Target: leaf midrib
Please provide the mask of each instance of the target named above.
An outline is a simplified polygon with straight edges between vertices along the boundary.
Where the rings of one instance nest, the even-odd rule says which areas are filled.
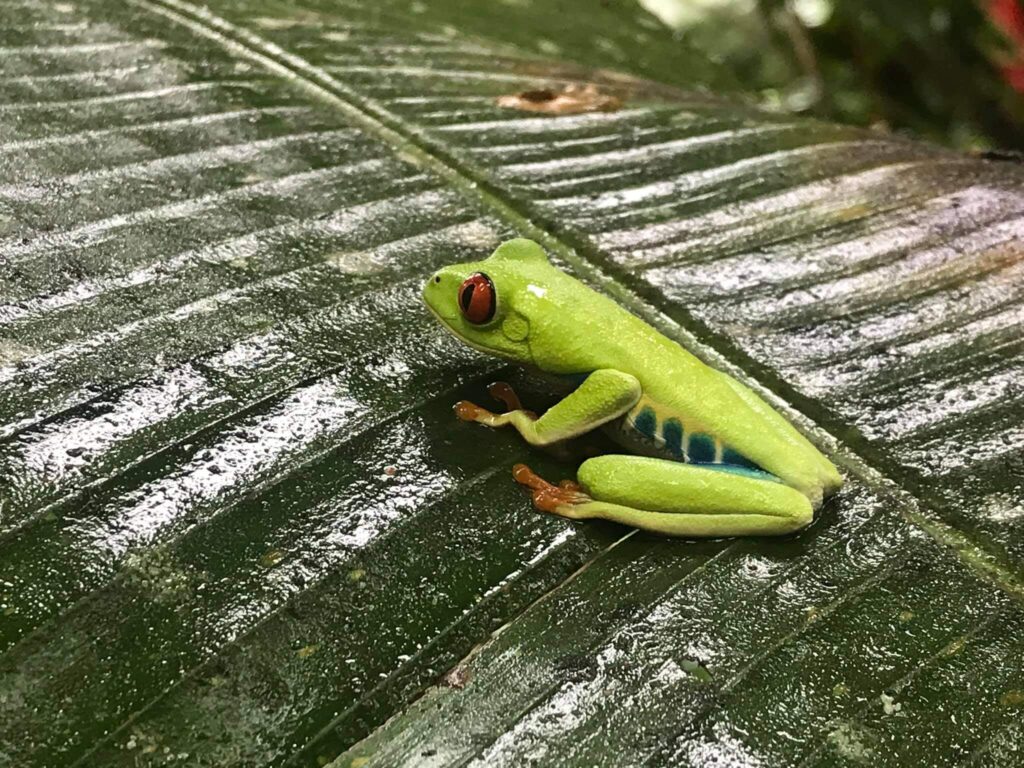
[[[129,0],[133,4],[164,17],[220,45],[230,53],[254,62],[332,106],[357,126],[392,148],[398,156],[437,174],[461,194],[543,246],[575,272],[703,360],[741,380],[799,424],[818,445],[824,447],[849,474],[892,500],[902,517],[949,550],[977,576],[1024,602],[1024,580],[1004,559],[956,527],[940,519],[923,497],[900,486],[865,456],[885,458],[855,427],[840,423],[811,398],[800,393],[773,370],[751,358],[735,341],[719,333],[680,307],[660,308],[661,302],[649,286],[632,286],[634,282],[588,241],[543,216],[531,215],[516,198],[495,185],[482,169],[453,155],[418,129],[338,81],[318,66],[239,26],[183,0]],[[859,450],[847,444],[852,436]]]

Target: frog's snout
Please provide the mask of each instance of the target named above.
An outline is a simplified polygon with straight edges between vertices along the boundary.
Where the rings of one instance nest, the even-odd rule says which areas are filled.
[[[454,284],[452,276],[442,269],[429,276],[423,284],[421,292],[421,298],[428,308],[441,319],[445,319],[457,313],[452,311],[455,306],[455,297],[458,284]]]
[[[464,278],[464,270],[460,270],[457,266],[449,266],[440,268],[429,276],[423,284],[422,293],[424,300],[438,308],[445,303],[454,303],[458,288]]]

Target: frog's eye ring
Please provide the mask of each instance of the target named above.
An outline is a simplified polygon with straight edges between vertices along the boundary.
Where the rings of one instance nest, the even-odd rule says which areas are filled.
[[[496,293],[493,283],[485,273],[474,273],[461,284],[459,291],[459,305],[463,315],[471,324],[480,325],[488,323],[494,316],[496,309]]]

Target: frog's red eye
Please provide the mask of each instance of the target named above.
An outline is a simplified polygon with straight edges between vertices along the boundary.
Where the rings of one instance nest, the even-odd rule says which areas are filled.
[[[494,286],[489,277],[482,273],[475,273],[465,280],[460,287],[458,299],[462,313],[469,322],[478,325],[486,324],[494,317],[496,306],[496,294]]]

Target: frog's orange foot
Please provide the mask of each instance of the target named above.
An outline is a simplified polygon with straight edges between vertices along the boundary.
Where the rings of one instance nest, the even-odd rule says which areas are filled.
[[[538,416],[533,412],[522,408],[522,404],[511,386],[503,382],[496,382],[489,385],[488,390],[492,397],[500,401],[510,410],[505,414],[497,414],[470,401],[460,401],[455,404],[454,410],[458,418],[464,421],[481,423],[491,427],[498,427],[514,423],[515,414],[522,414],[532,421],[537,420]]]
[[[516,464],[513,468],[513,478],[519,483],[532,490],[532,502],[538,510],[571,518],[584,517],[579,507],[593,500],[583,492],[578,484],[569,480],[562,481],[559,486],[555,486],[537,475],[524,464]]]
[[[454,412],[459,419],[470,422],[485,422],[497,415],[469,401],[458,401],[454,407]]]
[[[502,402],[508,411],[517,410],[523,410],[522,404],[518,396],[512,387],[507,382],[492,382],[488,387],[488,392],[493,398]]]
[[[495,399],[501,402],[505,405],[507,411],[521,411],[533,420],[537,420],[537,414],[524,408],[519,397],[512,387],[507,382],[494,382],[488,386],[488,393]]]

